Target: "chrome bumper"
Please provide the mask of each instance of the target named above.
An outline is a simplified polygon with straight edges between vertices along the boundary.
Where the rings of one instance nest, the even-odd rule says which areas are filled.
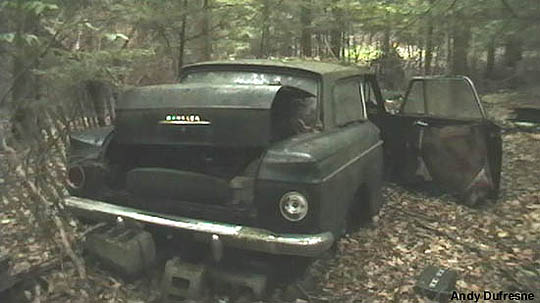
[[[238,225],[201,220],[150,212],[89,199],[70,196],[65,199],[65,204],[68,209],[78,216],[102,220],[114,220],[119,217],[126,219],[131,219],[141,222],[167,227],[178,230],[191,232],[196,235],[195,239],[211,241],[212,236],[218,235],[225,246],[281,255],[292,255],[314,257],[329,249],[335,240],[331,232],[327,232],[316,234],[277,234],[264,229]]]

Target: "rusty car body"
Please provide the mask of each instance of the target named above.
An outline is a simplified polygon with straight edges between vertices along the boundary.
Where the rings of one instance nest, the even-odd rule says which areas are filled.
[[[439,160],[462,163],[464,153],[477,152],[480,159],[467,172],[474,179],[493,178],[499,171],[483,161],[486,152],[493,162],[499,161],[488,152],[490,144],[497,144],[496,131],[492,133],[484,117],[473,121],[407,114],[407,100],[399,114],[387,113],[375,76],[366,70],[326,63],[299,61],[248,60],[198,63],[185,67],[178,84],[134,88],[125,92],[118,105],[114,127],[101,128],[72,134],[68,167],[68,188],[71,194],[66,200],[66,206],[79,216],[100,220],[121,218],[164,227],[191,235],[197,240],[205,242],[218,241],[226,246],[279,255],[317,256],[330,248],[345,231],[377,214],[380,208],[384,157],[394,173],[406,172],[405,165],[417,165],[423,158],[433,177],[449,185],[454,180],[446,176]],[[448,132],[472,144],[455,149]],[[476,152],[477,144],[484,144],[485,148]],[[418,120],[431,124],[429,129]]]
[[[202,63],[185,67],[178,84],[134,88],[125,92],[117,107],[114,127],[97,129],[71,135],[71,141],[68,186],[72,196],[66,199],[66,205],[78,215],[100,219],[120,217],[188,232],[201,241],[217,240],[228,246],[275,254],[315,256],[327,250],[346,229],[346,222],[358,222],[378,212],[380,205],[380,189],[382,180],[383,152],[379,130],[367,117],[361,91],[363,82],[375,77],[361,69],[317,62],[273,61],[255,60]]]

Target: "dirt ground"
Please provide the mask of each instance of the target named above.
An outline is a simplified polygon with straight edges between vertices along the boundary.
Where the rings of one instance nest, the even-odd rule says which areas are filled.
[[[407,188],[388,183],[384,188],[385,205],[371,226],[340,239],[336,256],[316,261],[310,270],[318,282],[314,288],[305,290],[304,297],[296,302],[427,302],[413,292],[413,288],[416,278],[423,268],[430,264],[452,269],[458,273],[458,291],[532,291],[540,298],[540,132],[521,131],[506,121],[513,105],[527,103],[540,103],[540,93],[534,90],[518,92],[503,92],[482,96],[488,110],[505,129],[503,136],[504,151],[501,195],[497,201],[489,201],[479,208],[471,209],[460,204],[455,196],[438,192],[429,186],[421,188]],[[77,278],[73,266],[68,262],[59,262],[59,254],[51,243],[31,227],[35,225],[27,210],[9,206],[4,200],[0,217],[0,250],[9,252],[14,259],[14,272],[23,272],[39,264],[53,263],[42,275],[33,275],[38,287],[33,286],[20,293],[20,303],[29,300],[36,302],[152,302],[158,299],[157,285],[144,278],[129,283],[98,268],[88,266],[89,279],[83,281]],[[216,302],[233,302],[224,297]]]

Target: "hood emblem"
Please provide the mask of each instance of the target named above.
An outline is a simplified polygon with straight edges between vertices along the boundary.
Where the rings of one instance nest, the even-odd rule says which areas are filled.
[[[203,120],[199,115],[195,115],[191,114],[192,115],[178,114],[168,114],[165,118],[164,120],[159,121],[159,124],[181,125],[207,125],[211,124],[211,122],[206,120]]]

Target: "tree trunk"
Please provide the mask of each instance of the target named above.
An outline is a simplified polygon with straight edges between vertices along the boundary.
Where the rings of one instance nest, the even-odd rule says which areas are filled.
[[[469,63],[469,69],[470,73],[476,73],[477,67],[477,50],[474,46],[476,37],[474,33],[471,33],[471,40],[469,44],[472,45],[470,53],[468,57]]]
[[[186,34],[185,36],[186,30],[187,14],[188,4],[188,0],[183,0],[183,13],[180,32],[179,33],[179,45],[177,61],[177,76],[179,76],[182,68],[184,64],[184,56],[185,50]]]
[[[323,44],[321,35],[320,33],[316,33],[315,36],[315,49],[314,47],[315,52],[313,55],[317,57],[322,58],[322,49],[324,48],[324,44]]]
[[[431,69],[433,54],[433,32],[434,28],[433,21],[433,17],[430,13],[427,23],[425,42],[425,55],[424,74],[427,75],[431,74]],[[429,0],[430,5],[433,6],[434,2],[434,0]]]
[[[342,44],[342,33],[343,25],[341,21],[341,13],[339,8],[333,7],[332,10],[334,21],[333,25],[331,26],[330,33],[330,49],[335,59],[339,59],[341,54]]]
[[[492,78],[494,70],[495,62],[495,37],[491,37],[487,47],[487,57],[486,62],[485,77],[489,79]]]
[[[263,58],[267,57],[269,53],[267,47],[267,39],[269,39],[269,12],[270,14],[268,0],[264,0],[266,1],[263,1],[263,5],[261,15],[262,13],[262,22],[261,35],[258,56],[259,58]]]
[[[201,30],[202,39],[201,60],[206,61],[211,59],[212,51],[210,31],[211,14],[210,5],[210,0],[202,0],[203,2],[202,9]]]
[[[451,23],[447,22],[445,22],[444,37],[444,54],[445,52],[444,61],[444,70],[446,74],[450,74],[451,72],[452,60],[453,56],[452,51],[452,38],[451,31],[452,27]]]
[[[467,54],[469,49],[469,45],[471,37],[471,32],[470,27],[464,24],[457,24],[454,26],[453,37],[453,46],[452,50],[453,56],[451,73],[455,75],[468,75],[469,71],[467,61]]]
[[[330,30],[330,49],[335,59],[339,59],[340,57],[341,51],[340,53],[342,40],[341,37],[341,32],[337,26]]]
[[[384,55],[388,55],[390,52],[391,44],[391,34],[390,27],[388,26],[384,29],[382,45],[382,50]]]
[[[29,34],[34,34],[38,23],[37,17],[25,12],[22,6],[25,1],[18,1],[19,13],[15,39],[15,43],[16,51],[14,52],[13,63],[13,77],[12,100],[15,102],[19,102],[19,100],[33,100],[37,98],[36,79],[31,70],[36,67],[38,58],[36,52],[28,45],[24,39],[24,35]]]
[[[304,0],[301,9],[301,22],[302,26],[301,37],[301,42],[300,40],[301,45],[302,55],[305,57],[311,57],[312,55],[311,27],[312,20],[311,13],[311,0]]]
[[[506,40],[505,45],[504,58],[504,62],[506,66],[514,68],[515,67],[517,62],[522,59],[523,46],[523,42],[520,38],[515,36],[511,36]]]

